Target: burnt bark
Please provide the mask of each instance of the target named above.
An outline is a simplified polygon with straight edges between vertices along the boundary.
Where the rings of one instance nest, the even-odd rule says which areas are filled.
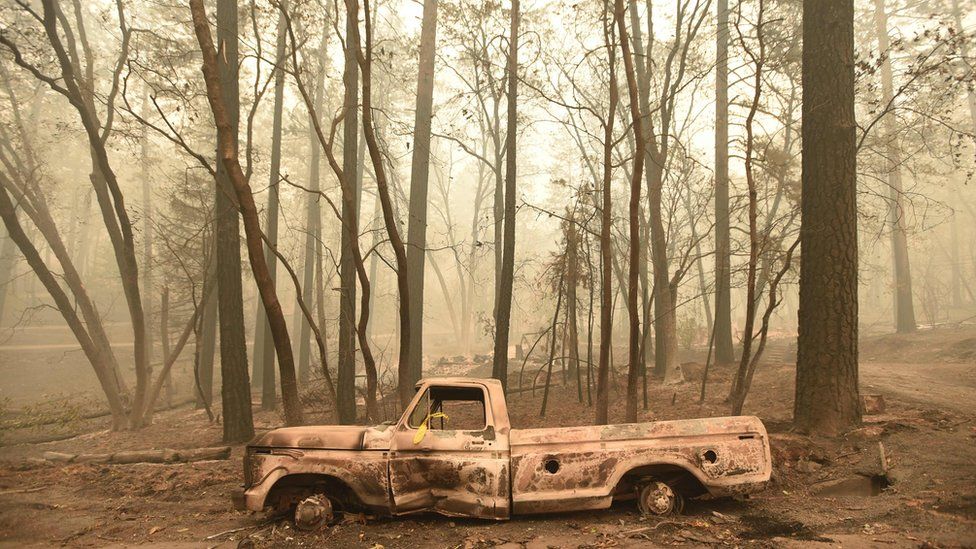
[[[887,174],[889,201],[888,219],[892,253],[893,310],[895,330],[900,333],[909,333],[916,330],[916,323],[913,299],[911,270],[907,239],[904,203],[903,205],[902,158],[892,116],[888,112],[883,121],[883,138],[885,142],[885,170]],[[874,19],[879,51],[882,57],[880,70],[883,105],[891,104],[894,92],[887,19],[884,0],[874,0]]]
[[[284,12],[288,9],[288,0],[283,0],[278,8],[282,13],[279,17],[276,41],[276,65],[274,69],[274,87],[275,97],[273,107],[268,197],[265,235],[269,242],[265,252],[265,260],[268,266],[272,285],[276,283],[277,256],[271,250],[277,246],[278,234],[279,200],[279,188],[281,157],[282,118],[285,74],[281,67],[285,60],[285,50],[286,40]],[[265,410],[274,410],[276,403],[275,352],[271,329],[263,304],[258,302],[253,355],[253,369],[255,379],[261,374],[261,407]]]
[[[509,48],[507,64],[507,123],[505,149],[506,160],[504,203],[504,216],[502,261],[496,306],[495,325],[495,334],[492,377],[500,380],[503,388],[507,388],[508,366],[508,352],[514,279],[515,230],[516,207],[515,203],[517,168],[516,142],[517,136],[518,54],[519,41],[520,0],[512,0],[510,18]]]
[[[730,244],[728,150],[728,110],[729,106],[728,89],[728,57],[729,23],[728,0],[717,0],[716,70],[715,155],[715,311],[714,340],[716,363],[731,363],[735,360],[731,322],[731,291]]]
[[[227,171],[236,196],[245,231],[247,248],[252,272],[270,323],[280,370],[282,400],[286,424],[299,426],[303,421],[303,415],[298,395],[293,357],[288,332],[267,263],[264,259],[264,243],[257,210],[249,184],[239,162],[235,130],[225,104],[226,99],[218,71],[218,56],[213,44],[202,0],[191,0],[190,4],[196,33],[203,57],[202,69],[206,83],[208,98],[217,128],[218,144],[218,156]]]
[[[604,0],[602,23],[603,27],[604,45],[608,53],[609,75],[609,105],[604,124],[603,155],[603,174],[601,190],[601,222],[600,241],[601,263],[599,364],[596,379],[596,402],[595,423],[601,425],[609,423],[609,377],[612,366],[611,356],[613,309],[613,293],[612,289],[613,271],[613,256],[611,228],[612,220],[612,195],[611,190],[613,158],[613,130],[616,108],[619,96],[615,71],[616,61],[616,41],[613,22],[610,18],[610,13],[616,14],[616,10],[611,10],[609,0]]]
[[[355,392],[356,358],[356,293],[357,267],[353,252],[354,240],[358,240],[360,192],[359,186],[351,187],[349,181],[345,182],[351,196],[343,198],[341,215],[342,219],[340,242],[340,288],[338,348],[337,399],[339,422],[343,424],[354,424],[356,417]],[[356,52],[359,46],[359,0],[346,0],[346,28],[343,81],[344,89],[343,112],[343,159],[342,170],[346,177],[353,177],[357,170],[358,138],[359,67],[357,63]]]
[[[802,77],[803,83],[802,128],[801,255],[799,328],[794,422],[799,431],[834,436],[859,423],[861,414],[858,399],[858,300],[857,273],[858,261],[855,122],[854,103],[854,0],[809,0],[803,3],[803,30]]]
[[[637,418],[637,396],[640,368],[640,341],[641,337],[639,300],[640,250],[640,207],[641,183],[646,146],[644,130],[643,115],[640,108],[636,72],[626,25],[623,0],[615,0],[615,14],[630,101],[630,109],[635,141],[635,149],[629,206],[629,244],[628,299],[629,352],[625,421],[634,423]]]
[[[409,368],[408,380],[411,389],[422,376],[424,296],[429,165],[430,161],[432,108],[434,81],[434,63],[436,40],[437,0],[424,0],[419,62],[411,170],[408,231],[408,245],[407,256],[410,291],[410,355],[406,358]]]

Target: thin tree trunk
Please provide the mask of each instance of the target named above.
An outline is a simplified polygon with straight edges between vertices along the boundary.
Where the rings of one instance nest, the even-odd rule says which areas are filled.
[[[110,347],[91,338],[82,321],[78,316],[71,301],[45,263],[18,221],[15,208],[6,190],[7,184],[0,184],[0,214],[9,236],[16,244],[41,283],[45,286],[95,371],[97,378],[106,397],[113,419],[113,429],[123,428],[127,422],[126,413],[118,386],[118,380],[113,369],[114,359]]]
[[[307,195],[305,228],[302,297],[306,303],[311,303],[316,289],[315,282],[316,272],[320,267],[321,260],[319,256],[320,242],[322,237],[320,197],[315,194]],[[320,189],[321,152],[312,120],[309,120],[309,188],[316,194]],[[308,378],[310,358],[310,348],[311,326],[299,309],[297,313],[300,322],[299,351],[299,379],[303,381]],[[316,113],[321,112],[324,96],[325,57],[327,49],[329,32],[324,30],[316,57],[322,66],[316,75],[313,90],[313,104]],[[325,282],[320,279],[320,285]],[[319,325],[324,330],[324,324]]]
[[[612,328],[613,312],[612,269],[613,255],[611,235],[612,211],[612,195],[611,191],[613,156],[613,129],[618,98],[618,92],[616,76],[616,40],[614,36],[614,22],[610,20],[611,9],[608,0],[604,0],[602,21],[603,25],[604,45],[608,53],[609,73],[609,105],[607,114],[604,120],[603,159],[600,248],[601,252],[601,310],[599,356],[599,363],[596,383],[597,391],[595,423],[601,425],[607,424],[609,420],[609,377],[611,366]]]
[[[273,113],[268,198],[265,237],[270,241],[264,253],[270,276],[271,284],[276,286],[277,256],[270,250],[278,245],[279,188],[281,157],[282,122],[285,74],[281,67],[285,60],[286,36],[286,13],[288,9],[288,0],[282,0],[279,6],[279,17],[276,42],[276,65],[274,69],[274,84],[275,98],[273,106]],[[257,317],[255,323],[254,352],[254,378],[260,371],[262,378],[261,383],[262,389],[261,406],[263,410],[273,410],[276,405],[275,352],[270,325],[261,300],[257,307]]]
[[[519,43],[520,0],[511,0],[509,47],[507,66],[507,121],[505,150],[506,162],[504,208],[503,254],[495,322],[495,335],[492,377],[500,380],[504,390],[507,386],[508,368],[508,353],[514,280],[515,227],[516,207],[515,203],[517,168],[516,140],[517,136],[518,52]]]
[[[895,131],[893,118],[889,115],[885,117],[883,125],[886,144],[886,168],[889,190],[889,207],[888,220],[891,232],[894,322],[896,331],[900,333],[909,333],[917,330],[914,309],[910,262],[905,225],[905,212],[902,198],[903,190],[901,164],[901,153]],[[881,60],[882,105],[887,105],[891,103],[894,91],[887,23],[884,0],[874,0],[874,10],[875,28]]]
[[[213,401],[214,363],[217,339],[218,303],[218,283],[215,253],[215,243],[212,235],[209,239],[211,242],[202,294],[213,296],[203,304],[203,310],[200,327],[200,347],[197,358],[197,376],[199,384],[196,407],[210,409]]]
[[[578,228],[576,224],[575,205],[567,222],[566,268],[567,272],[566,292],[567,308],[567,328],[570,364],[570,375],[575,376],[577,384],[577,396],[579,404],[583,402],[583,394],[579,351],[578,316],[578,303],[577,290],[579,282],[579,249]]]
[[[356,418],[355,393],[356,358],[356,286],[357,270],[353,256],[353,240],[358,239],[360,191],[358,184],[355,188],[349,188],[351,200],[342,200],[341,248],[340,265],[340,305],[338,343],[337,403],[339,422],[343,424],[353,424]],[[359,41],[359,0],[345,0],[346,14],[346,32],[343,83],[345,91],[343,105],[343,172],[347,178],[356,175],[357,165],[359,122],[358,106],[359,98],[359,69],[356,57]]]
[[[637,397],[640,367],[640,340],[641,336],[639,299],[640,251],[640,210],[641,180],[644,174],[643,166],[646,148],[643,117],[640,107],[636,72],[626,25],[623,0],[615,0],[615,18],[618,30],[630,101],[631,120],[635,139],[634,165],[632,171],[631,190],[629,208],[629,268],[627,301],[628,305],[629,334],[628,371],[625,421],[636,422],[638,405]]]
[[[393,206],[382,155],[376,136],[371,103],[372,29],[369,1],[364,0],[365,48],[360,48],[358,40],[356,44],[363,83],[362,102],[363,131],[372,164],[377,187],[383,211],[384,223],[396,261],[396,275],[399,297],[399,315],[398,392],[402,406],[406,406],[413,397],[414,387],[410,382],[410,375],[408,358],[410,354],[410,297],[409,276],[405,246],[400,234]],[[370,389],[370,372],[367,372],[367,392],[375,396],[375,372],[373,372],[372,389]]]

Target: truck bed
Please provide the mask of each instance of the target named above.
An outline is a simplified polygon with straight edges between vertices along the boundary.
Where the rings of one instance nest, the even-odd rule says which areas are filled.
[[[718,495],[753,492],[762,489],[769,478],[771,467],[766,431],[758,417],[740,416],[662,422],[557,428],[511,430],[512,497],[514,513],[550,512],[574,509],[595,509],[608,507],[615,496],[626,497],[632,481],[644,476],[667,477],[690,484],[693,491]]]

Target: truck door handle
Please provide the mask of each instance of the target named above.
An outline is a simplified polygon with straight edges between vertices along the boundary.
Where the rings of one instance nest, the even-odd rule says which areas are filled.
[[[471,446],[482,446],[486,443],[483,441],[473,440],[469,442]]]

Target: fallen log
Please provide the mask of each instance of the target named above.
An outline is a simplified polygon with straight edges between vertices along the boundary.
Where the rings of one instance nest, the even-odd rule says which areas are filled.
[[[50,451],[43,454],[43,458],[48,461],[64,463],[99,463],[122,464],[145,463],[165,463],[190,462],[208,460],[227,460],[232,452],[230,446],[220,447],[185,449],[176,450],[172,449],[125,451],[108,454],[74,454]]]

